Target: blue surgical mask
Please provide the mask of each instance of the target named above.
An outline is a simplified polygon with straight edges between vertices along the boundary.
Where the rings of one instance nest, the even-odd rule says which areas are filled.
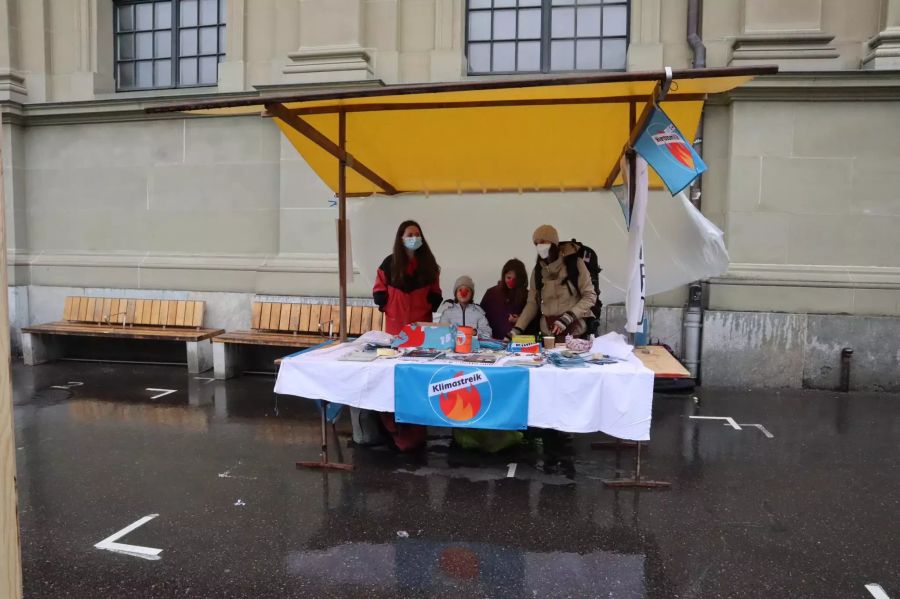
[[[403,237],[403,243],[406,248],[413,251],[418,249],[422,246],[423,242],[422,237]]]

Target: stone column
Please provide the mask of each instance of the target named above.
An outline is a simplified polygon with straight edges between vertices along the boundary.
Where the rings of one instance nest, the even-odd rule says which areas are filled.
[[[93,99],[97,93],[110,93],[116,90],[113,71],[114,54],[113,9],[111,2],[99,0],[76,0],[76,23],[78,34],[78,69],[72,76],[72,99],[84,100]]]
[[[320,83],[362,81],[373,77],[370,52],[364,47],[364,30],[365,4],[363,0],[301,0],[300,11],[300,47],[294,52],[288,54],[289,61],[282,70],[282,83]]]
[[[0,0],[0,31],[5,32],[4,36],[0,37],[0,101],[9,101],[24,102],[26,95],[25,79],[19,68],[19,56],[16,42],[19,27],[18,16],[15,11],[16,5],[15,0]]]
[[[435,0],[435,15],[434,48],[431,53],[430,70],[431,81],[438,81],[457,80],[464,77],[466,65],[464,59],[465,52],[462,46],[463,42],[463,18],[465,9],[463,0]]]
[[[900,0],[882,0],[882,10],[881,31],[867,42],[868,52],[863,60],[863,69],[886,70],[900,69]]]
[[[742,0],[742,33],[734,39],[731,65],[778,64],[781,69],[787,71],[820,70],[834,70],[840,68],[838,50],[831,43],[835,36],[822,29],[822,0]]]
[[[245,51],[246,38],[245,34],[246,20],[246,0],[231,0],[226,3],[225,58],[219,66],[219,90],[231,92],[244,91],[246,87],[246,74]]]
[[[663,47],[660,23],[662,11],[661,0],[632,0],[631,5],[630,31],[631,37],[627,54],[628,70],[648,70],[659,69],[664,66]]]

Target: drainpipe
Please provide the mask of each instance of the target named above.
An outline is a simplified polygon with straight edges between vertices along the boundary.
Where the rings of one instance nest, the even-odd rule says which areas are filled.
[[[700,362],[703,290],[700,280],[689,284],[689,294],[687,307],[683,321],[683,356],[686,367],[694,379],[698,380]],[[702,21],[702,0],[688,0],[687,25],[687,41],[692,50],[692,68],[706,68],[706,48],[701,37]],[[699,210],[701,206],[702,177],[698,177],[689,189],[689,197],[692,204]],[[702,113],[693,147],[698,154],[702,156],[703,116]]]

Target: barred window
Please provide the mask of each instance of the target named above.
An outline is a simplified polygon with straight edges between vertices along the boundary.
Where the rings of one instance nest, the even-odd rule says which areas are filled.
[[[225,0],[116,0],[115,8],[116,83],[119,91],[217,85],[219,65],[225,54]]]
[[[550,72],[592,70],[625,70],[629,20],[629,5],[627,0],[467,0],[467,53],[469,74],[528,72]]]

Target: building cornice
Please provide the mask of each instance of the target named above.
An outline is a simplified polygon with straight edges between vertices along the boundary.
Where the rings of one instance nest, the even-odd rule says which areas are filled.
[[[190,99],[201,102],[259,97],[286,92],[350,86],[358,87],[361,82],[305,84],[259,86],[253,91],[226,93],[217,91],[173,90],[140,93],[134,92],[116,94],[85,101],[30,103],[24,103],[9,99],[0,99],[0,111],[4,123],[28,126],[136,121],[151,121],[186,117],[183,113],[146,114],[146,108]],[[727,93],[711,97],[709,101],[711,105],[728,105],[734,102],[753,101],[900,101],[900,71],[859,70],[855,71],[789,72],[759,77]],[[379,87],[384,82],[371,80],[364,83]],[[191,118],[204,118],[201,114]]]
[[[710,283],[721,285],[782,286],[791,287],[842,288],[865,289],[900,289],[900,268],[894,267],[815,265],[790,265],[739,263],[732,263],[724,275],[710,279]]]
[[[850,71],[798,72],[781,72],[776,75],[759,77],[729,92],[710,98],[709,103],[715,105],[726,105],[739,101],[781,101],[800,102],[823,101],[885,101],[900,100],[900,71],[855,70]]]
[[[98,97],[92,100],[60,102],[26,103],[0,99],[0,111],[3,123],[31,126],[139,121],[155,121],[169,119],[185,118],[185,113],[146,114],[145,108],[174,103],[219,101],[261,97],[278,93],[298,92],[324,88],[357,87],[363,83],[378,86],[385,84],[379,80],[370,80],[363,82],[350,82],[319,84],[259,86],[252,91],[224,93],[208,88],[201,93],[195,89],[121,93]],[[190,115],[190,118],[209,118],[202,115]]]
[[[148,252],[99,252],[31,251],[11,248],[8,253],[7,263],[9,267],[48,267],[125,268],[231,271],[282,273],[318,273],[335,274],[339,271],[337,255],[328,253],[309,253],[241,255],[160,253]]]

